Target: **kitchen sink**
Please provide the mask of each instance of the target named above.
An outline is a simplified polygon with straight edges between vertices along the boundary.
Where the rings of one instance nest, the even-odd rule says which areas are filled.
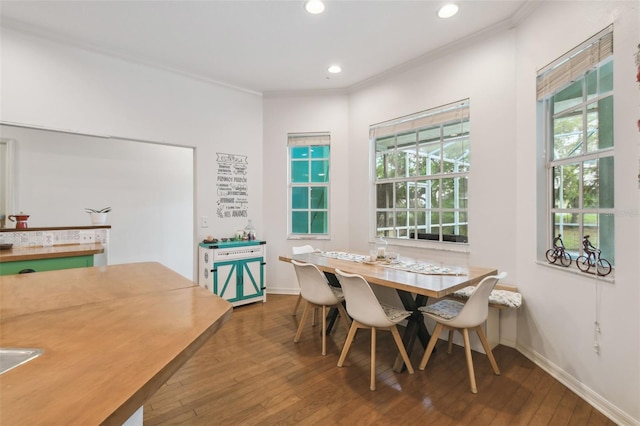
[[[37,357],[43,353],[43,350],[31,348],[0,348],[0,374],[2,374]]]

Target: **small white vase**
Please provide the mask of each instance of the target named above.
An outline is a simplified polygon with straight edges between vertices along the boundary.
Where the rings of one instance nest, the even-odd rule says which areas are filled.
[[[96,213],[92,212],[90,214],[92,225],[96,226],[101,225],[106,225],[107,213]]]

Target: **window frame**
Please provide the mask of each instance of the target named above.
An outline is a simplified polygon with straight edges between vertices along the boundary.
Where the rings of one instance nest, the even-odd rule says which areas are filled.
[[[331,181],[330,177],[331,161],[331,137],[329,132],[314,132],[312,133],[288,133],[287,152],[287,227],[288,239],[294,240],[311,239],[331,239]],[[324,212],[326,219],[326,232],[320,233],[314,233],[312,229],[312,220],[308,218],[307,227],[307,233],[299,233],[293,231],[294,221],[293,217],[294,213],[303,211],[310,215],[314,212]],[[307,188],[308,203],[311,203],[313,188],[323,188],[326,199],[326,207],[322,208],[314,208],[308,204],[306,208],[293,207],[293,194],[294,188]],[[309,156],[306,160],[293,158],[292,155],[293,148],[306,147],[310,149],[314,147],[325,147],[328,151],[327,156],[319,157],[315,157]],[[311,177],[312,163],[314,160],[319,161],[327,161],[326,170],[327,176],[325,182],[312,181]],[[293,182],[293,167],[294,163],[306,162],[308,163],[308,173],[309,179],[305,182]]]
[[[551,89],[545,88],[546,92],[542,93],[540,83],[548,69],[554,70],[549,66],[538,74],[538,117],[541,134],[538,140],[542,154],[542,160],[538,165],[538,194],[544,196],[544,201],[539,200],[538,216],[545,219],[538,221],[538,260],[546,263],[544,253],[553,246],[555,237],[560,233],[566,243],[565,226],[576,227],[576,231],[571,232],[566,248],[573,261],[583,254],[582,239],[584,235],[592,235],[587,229],[593,225],[586,219],[590,216],[594,218],[597,229],[597,242],[593,237],[590,241],[602,250],[602,257],[607,259],[615,268],[615,183],[614,179],[615,157],[615,137],[613,132],[615,117],[612,109],[610,114],[611,124],[611,146],[590,148],[589,133],[594,129],[589,127],[589,115],[593,113],[589,106],[596,104],[600,113],[601,101],[610,98],[610,104],[613,109],[615,94],[613,82],[607,91],[600,92],[600,72],[610,63],[613,75],[612,30],[610,26],[554,62],[562,64],[591,49],[589,66],[584,66],[580,74],[574,74],[560,85],[557,79]],[[556,133],[554,129],[555,120],[562,117],[568,117],[572,115],[580,117],[581,124],[577,143],[572,151],[579,149],[580,153],[571,152],[561,157],[555,158],[556,138],[562,133]],[[564,201],[562,191],[565,186],[563,167],[572,166],[577,177],[577,206],[558,206],[558,203]],[[554,98],[580,81],[580,101],[556,112],[553,105]],[[589,188],[584,185],[593,173],[598,175],[597,188],[598,206],[589,206],[585,200]],[[603,188],[601,173],[602,168],[610,173],[609,187]],[[603,189],[611,194],[610,206],[601,206]],[[595,72],[596,92],[589,92],[589,78]],[[563,215],[577,216],[576,223],[565,224]],[[591,174],[584,167],[591,162],[596,162],[596,171]],[[598,114],[598,143],[601,143],[601,118]],[[608,233],[603,245],[601,235],[604,230]],[[602,163],[602,159],[611,159],[610,164]],[[597,46],[601,42],[605,46]],[[593,51],[599,54],[593,56]]]
[[[397,244],[407,244],[417,246],[431,245],[466,250],[469,232],[469,192],[471,137],[469,112],[470,108],[469,98],[414,114],[370,126],[371,200],[371,218],[370,238],[381,236]],[[404,170],[402,175],[380,177],[378,171],[380,151],[377,144],[392,140],[392,148],[387,155],[404,158],[404,168],[395,161],[395,170]],[[451,145],[457,143],[462,147],[463,159],[460,163],[466,165],[466,170],[445,170],[447,160],[445,153]],[[453,187],[452,206],[445,206],[443,198],[444,180],[451,180]],[[397,192],[404,185],[406,204],[398,205]],[[380,206],[378,200],[381,193],[390,195],[391,204]],[[460,126],[458,134],[446,133],[445,128],[454,125]],[[411,150],[399,146],[398,139],[407,138]],[[381,215],[386,216],[385,221],[392,220],[389,226],[378,226]],[[419,135],[432,131],[434,136],[437,129],[437,138],[428,139]],[[438,164],[439,172],[433,173],[429,165],[434,161]],[[446,226],[466,228],[463,233],[459,228],[447,233]],[[447,215],[456,217],[451,224],[445,223]],[[459,197],[458,192],[460,187],[464,188],[465,197]],[[430,154],[437,151],[439,160],[434,160]],[[411,168],[407,162],[414,161],[413,173],[408,172]],[[414,189],[413,196],[409,197],[411,185]],[[433,193],[434,183],[437,188],[435,198]],[[437,224],[430,221],[437,216]],[[398,218],[404,220],[404,224],[398,223]],[[467,218],[461,223],[460,215]],[[423,192],[415,190],[422,186]],[[404,151],[404,155],[399,155],[398,151]],[[382,160],[385,167],[388,161]],[[422,162],[420,157],[428,159]],[[465,205],[459,205],[462,199]],[[413,135],[412,142],[409,135]]]

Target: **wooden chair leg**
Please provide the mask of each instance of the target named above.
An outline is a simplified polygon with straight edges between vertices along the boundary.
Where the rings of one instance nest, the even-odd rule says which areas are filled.
[[[327,327],[326,312],[326,307],[324,304],[322,307],[322,333],[321,331],[322,337],[322,355],[325,356],[326,354],[326,331]]]
[[[297,315],[297,311],[302,300],[302,298],[301,294],[299,294],[294,307],[292,314],[292,316],[296,316]]]
[[[358,323],[354,320],[351,325],[339,359],[337,366],[342,367],[347,354],[349,350],[355,336],[356,332],[358,328]]]
[[[462,331],[464,340],[465,352],[466,357],[469,376],[471,392],[475,394],[477,393],[477,389],[476,384],[473,364],[470,343],[468,329],[464,328]]]
[[[419,370],[424,370],[431,355],[437,341],[439,335],[443,328],[443,325],[440,323],[436,323],[436,325],[430,339],[422,359],[419,366]]]
[[[371,326],[371,358],[370,381],[370,390],[375,392],[376,388],[375,380],[376,362],[376,355],[375,357],[376,349],[376,328]]]
[[[475,328],[481,342],[495,374],[500,376],[500,371],[498,367],[489,344],[484,333],[481,325]]]
[[[317,307],[314,307],[312,318],[312,327],[316,327],[315,326],[317,322],[318,307],[317,309]]]
[[[409,373],[411,374],[415,373],[403,343],[396,326],[394,324],[390,329],[397,346],[405,364]]]
[[[308,301],[305,305],[305,309],[304,309],[302,317],[299,324],[298,329],[294,338],[294,343],[295,343],[299,342],[302,332],[305,323],[308,316],[309,310],[311,307]]]
[[[452,353],[453,345],[454,329],[449,329],[448,340],[448,348],[447,353],[450,354]]]

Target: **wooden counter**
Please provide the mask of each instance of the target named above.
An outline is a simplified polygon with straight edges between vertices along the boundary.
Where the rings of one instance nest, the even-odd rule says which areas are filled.
[[[0,375],[0,425],[72,424],[122,424],[182,366],[231,316],[232,305],[158,263],[138,263],[6,276],[0,277],[0,347],[39,348],[45,352],[37,358]]]
[[[40,246],[16,247],[8,250],[0,250],[0,263],[5,262],[10,262],[28,260],[50,259],[55,258],[92,255],[104,253],[104,246],[100,243],[92,243],[90,244],[75,244],[48,246],[44,247]]]
[[[42,231],[68,230],[80,230],[103,229],[111,229],[111,225],[92,225],[90,226],[67,226],[45,227],[41,227],[17,228],[0,228],[0,233],[7,232],[17,232]]]

